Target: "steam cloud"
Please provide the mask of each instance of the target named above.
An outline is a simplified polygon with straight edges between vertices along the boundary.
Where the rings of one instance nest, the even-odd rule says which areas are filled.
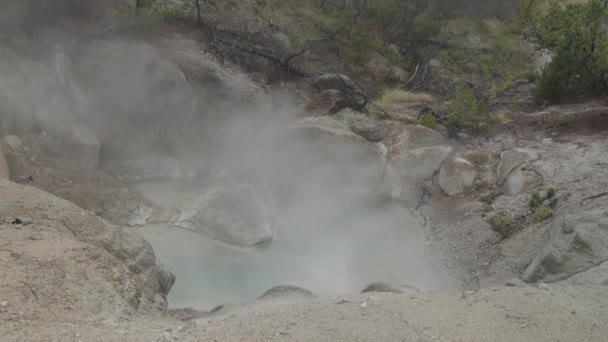
[[[0,48],[3,58],[0,62],[1,134],[22,134],[60,131],[66,124],[75,124],[91,128],[99,138],[103,147],[102,166],[116,172],[115,161],[143,159],[137,170],[143,171],[157,166],[146,163],[144,157],[151,155],[175,159],[189,181],[151,181],[137,185],[145,195],[168,207],[223,179],[254,184],[262,191],[272,194],[282,226],[273,244],[265,251],[241,251],[220,245],[203,236],[162,226],[145,227],[141,231],[151,242],[160,259],[177,275],[177,282],[169,299],[173,307],[192,306],[205,309],[224,302],[251,300],[273,286],[289,284],[307,288],[319,294],[336,294],[356,291],[377,280],[431,290],[444,287],[440,268],[431,258],[425,245],[424,231],[408,211],[396,204],[369,200],[374,169],[363,162],[351,147],[320,139],[303,139],[285,134],[286,128],[301,111],[285,93],[260,94],[237,101],[227,100],[217,96],[218,84],[229,84],[227,92],[232,94],[255,87],[245,76],[222,73],[219,66],[206,61],[206,72],[215,76],[209,80],[198,80],[192,89],[193,75],[181,73],[175,64],[155,49],[124,37],[111,36],[93,39],[79,37],[69,28],[55,31],[52,47],[48,43],[48,31],[35,29],[48,26],[48,21],[42,19],[38,27],[27,29],[23,21],[66,12],[60,7],[12,6],[14,1],[2,0],[0,7],[20,15],[0,15],[0,24],[8,27],[13,34],[27,36],[35,48],[24,50],[15,41]]]

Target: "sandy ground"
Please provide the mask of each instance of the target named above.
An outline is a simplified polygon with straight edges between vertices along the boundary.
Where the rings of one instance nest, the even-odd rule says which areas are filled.
[[[98,321],[59,323],[60,317],[48,317],[39,321],[5,321],[0,324],[0,333],[4,341],[240,341],[480,341],[604,341],[608,333],[608,327],[605,323],[608,315],[608,287],[591,287],[539,288],[499,288],[464,294],[442,294],[425,296],[404,294],[374,293],[319,299],[280,298],[260,301],[249,305],[229,307],[202,318],[180,322],[169,316],[138,317],[129,322],[109,324]]]

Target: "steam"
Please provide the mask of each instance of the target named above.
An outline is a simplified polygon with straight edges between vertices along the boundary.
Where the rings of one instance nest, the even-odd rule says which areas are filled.
[[[441,269],[429,253],[422,228],[407,210],[397,204],[369,199],[383,171],[360,156],[360,149],[331,139],[290,134],[289,127],[302,112],[295,99],[283,92],[264,93],[244,75],[225,70],[207,57],[197,57],[200,63],[189,69],[165,56],[186,51],[172,50],[160,51],[148,44],[115,36],[75,42],[69,39],[33,55],[12,47],[0,48],[0,52],[14,56],[0,62],[0,97],[4,98],[0,126],[2,134],[21,134],[47,132],[61,140],[64,125],[78,125],[92,129],[102,145],[102,167],[120,176],[119,165],[137,160],[135,173],[158,167],[149,160],[174,160],[180,171],[175,180],[151,180],[137,185],[145,195],[168,208],[218,182],[228,181],[252,184],[272,198],[280,220],[280,228],[272,245],[264,251],[242,251],[219,244],[201,235],[161,225],[144,227],[141,232],[151,242],[158,256],[178,278],[169,299],[172,307],[191,306],[204,309],[227,302],[251,300],[273,286],[288,284],[304,287],[324,296],[359,291],[371,282],[384,281],[397,285],[413,286],[424,291],[444,288]],[[36,30],[24,31],[22,21],[11,22],[1,15],[0,23],[9,25],[12,31],[35,35]],[[51,12],[21,6],[16,9],[26,19]],[[218,85],[224,86],[228,95],[248,93],[237,101],[218,95]],[[9,6],[14,1],[2,0],[0,6]],[[213,76],[197,78],[196,71]]]

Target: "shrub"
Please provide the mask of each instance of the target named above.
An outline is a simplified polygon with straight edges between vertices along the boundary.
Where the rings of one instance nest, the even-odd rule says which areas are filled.
[[[555,188],[551,188],[547,189],[547,191],[546,198],[549,199],[555,197],[556,193],[556,192]]]
[[[479,128],[481,123],[489,119],[488,109],[483,102],[479,101],[473,92],[471,88],[465,88],[457,93],[451,104],[452,111],[448,116],[448,124],[462,128],[475,130]]]
[[[423,116],[422,117],[419,121],[419,124],[423,126],[427,127],[431,129],[436,129],[437,123],[437,119],[432,115],[428,114]]]
[[[531,208],[536,208],[541,206],[544,200],[544,198],[537,192],[536,192],[532,194],[531,197],[529,204]]]
[[[543,206],[536,209],[534,217],[534,221],[538,223],[546,220],[550,218],[554,215],[554,213],[553,209],[546,207]]]
[[[530,37],[536,42],[540,49],[550,50],[554,54],[554,58],[545,67],[538,76],[537,81],[536,97],[541,100],[554,101],[567,97],[592,94],[604,91],[608,88],[608,41],[605,23],[608,16],[608,3],[604,0],[588,0],[584,3],[580,2],[563,4],[560,0],[523,0],[521,16]],[[544,6],[548,1],[548,7]]]
[[[492,225],[493,229],[503,236],[505,238],[509,237],[515,233],[517,229],[517,221],[510,215],[502,211],[497,213],[492,220]]]

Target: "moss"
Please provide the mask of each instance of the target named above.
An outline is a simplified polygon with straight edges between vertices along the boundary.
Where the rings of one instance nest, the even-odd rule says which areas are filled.
[[[510,215],[502,211],[497,213],[492,220],[492,225],[493,229],[503,236],[505,238],[512,236],[517,230],[517,221]]]
[[[554,213],[553,209],[546,207],[542,206],[542,207],[537,208],[534,215],[534,221],[538,223],[546,220],[552,217],[553,217]]]

